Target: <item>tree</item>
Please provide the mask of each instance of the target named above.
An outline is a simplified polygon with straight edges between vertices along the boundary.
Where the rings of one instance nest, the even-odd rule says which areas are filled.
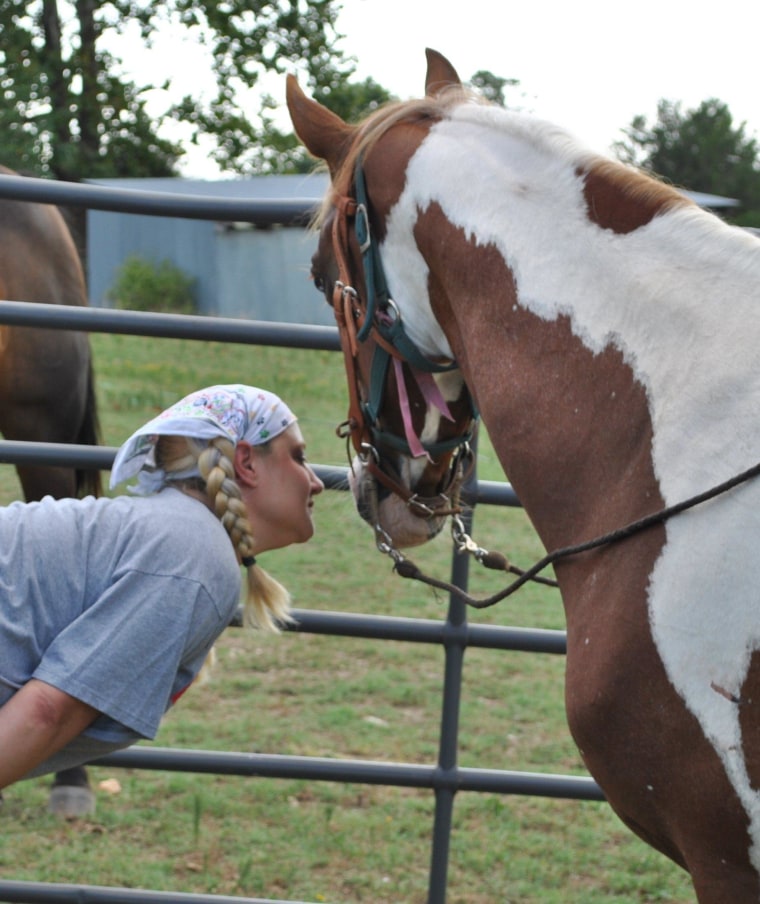
[[[0,160],[16,168],[71,181],[84,177],[175,175],[183,148],[161,136],[162,125],[172,119],[189,124],[192,141],[209,134],[217,142],[212,156],[223,169],[242,171],[250,169],[252,152],[263,132],[240,108],[237,98],[258,84],[263,73],[298,68],[304,71],[309,85],[338,83],[352,72],[351,62],[333,49],[337,11],[335,0],[187,0],[0,0],[0,88],[3,100],[0,111]],[[167,91],[172,85],[139,84],[119,74],[124,62],[104,46],[104,36],[112,37],[127,24],[138,25],[141,38],[149,48],[159,30],[168,26],[192,29],[209,48],[217,95],[207,104],[189,94],[155,118],[146,109],[147,91]]]
[[[682,112],[680,103],[664,100],[658,102],[657,122],[651,128],[644,116],[638,114],[624,132],[627,140],[616,142],[614,148],[616,155],[625,162],[643,167],[677,185],[696,191],[706,192],[736,199],[741,203],[740,213],[730,215],[733,222],[757,225],[760,220],[760,168],[757,139],[746,136],[744,123],[735,127],[728,105],[716,99],[705,100],[695,109]]]
[[[487,100],[500,106],[506,107],[505,87],[513,88],[519,86],[521,82],[517,79],[498,77],[488,70],[478,70],[472,77],[470,81],[471,86],[479,91]]]

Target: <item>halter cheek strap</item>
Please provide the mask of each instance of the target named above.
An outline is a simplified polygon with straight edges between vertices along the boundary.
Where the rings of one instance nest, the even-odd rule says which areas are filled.
[[[428,406],[436,407],[443,416],[453,421],[450,411],[432,375],[457,369],[456,361],[439,363],[424,356],[409,338],[396,305],[390,297],[378,247],[372,239],[368,211],[368,200],[362,167],[359,161],[355,171],[356,199],[345,195],[336,197],[332,233],[333,251],[339,275],[333,287],[332,304],[339,329],[349,391],[349,418],[338,429],[339,436],[350,437],[355,450],[377,481],[405,500],[412,510],[424,517],[448,514],[459,509],[431,511],[430,507],[418,501],[416,495],[380,467],[376,447],[381,444],[407,455],[431,458],[458,449],[467,450],[478,415],[471,400],[472,416],[470,427],[463,435],[434,443],[423,442],[414,429],[406,375],[411,374]],[[390,361],[393,365],[404,432],[402,438],[380,429],[378,423],[383,404]],[[366,400],[361,397],[357,360],[360,346],[371,335],[375,343],[371,365]],[[364,300],[351,284],[348,250],[351,245],[350,226],[352,222],[364,273]],[[467,451],[454,461],[452,470],[460,467]]]
[[[432,375],[458,369],[456,361],[436,362],[423,355],[407,334],[397,307],[390,296],[379,250],[372,238],[368,214],[368,201],[363,171],[360,160],[355,169],[356,199],[341,195],[334,200],[336,211],[333,223],[333,248],[338,270],[338,280],[334,283],[332,304],[338,324],[348,377],[350,399],[349,422],[357,451],[357,439],[362,446],[374,437],[388,440],[388,435],[366,424],[375,425],[382,408],[388,365],[392,359],[399,393],[399,405],[404,420],[405,446],[392,441],[393,447],[415,457],[439,455],[472,440],[472,426],[462,437],[439,443],[423,444],[414,431],[402,363],[406,364],[427,403],[435,407],[449,420],[454,421]],[[377,343],[372,362],[368,399],[363,402],[359,396],[356,363],[359,347],[371,334]],[[357,290],[350,285],[351,279],[346,250],[349,246],[349,223],[352,219],[364,271],[364,308]],[[479,414],[470,397],[473,425]],[[350,425],[352,420],[361,430]]]

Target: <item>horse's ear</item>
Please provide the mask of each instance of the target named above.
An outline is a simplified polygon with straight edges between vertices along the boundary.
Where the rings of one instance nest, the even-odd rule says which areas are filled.
[[[335,175],[344,158],[355,129],[331,111],[305,95],[294,76],[288,74],[286,85],[286,100],[292,123],[299,138],[311,154],[327,163],[331,175]]]
[[[461,86],[461,81],[455,69],[445,57],[437,51],[427,48],[425,52],[427,60],[426,94],[433,97],[450,85]]]

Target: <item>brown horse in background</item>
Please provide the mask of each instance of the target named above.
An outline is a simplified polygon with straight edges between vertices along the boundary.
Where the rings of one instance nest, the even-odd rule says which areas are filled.
[[[91,352],[87,334],[64,330],[0,325],[0,432],[7,440],[97,445],[99,432]],[[87,294],[82,265],[73,239],[60,211],[55,206],[0,198],[0,299],[6,300],[86,306]],[[17,471],[26,501],[38,500],[47,495],[59,497],[101,494],[100,473],[94,470],[47,466],[17,465]],[[95,804],[84,767],[57,774],[50,802],[50,808],[64,816],[84,815]],[[14,174],[0,166],[0,174]]]
[[[0,325],[0,432],[7,440],[86,444],[98,444],[98,422],[89,338],[85,333],[64,330]],[[83,306],[88,303],[82,264],[70,232],[60,211],[55,206],[0,198],[0,299],[8,300]],[[17,469],[25,499],[31,501],[50,495],[58,497],[100,493],[99,472],[58,467],[19,465]],[[0,173],[13,174],[10,170],[0,166]]]

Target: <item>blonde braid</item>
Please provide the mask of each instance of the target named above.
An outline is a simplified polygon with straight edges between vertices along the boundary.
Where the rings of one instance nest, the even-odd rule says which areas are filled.
[[[224,526],[240,559],[252,557],[253,541],[240,491],[234,476],[234,445],[230,440],[218,439],[208,446],[192,438],[165,435],[159,438],[155,452],[157,464],[165,471],[167,484],[205,492],[209,497],[212,507]],[[290,598],[285,588],[255,564],[247,568],[247,591],[244,609],[244,624],[275,632],[279,631],[278,623],[285,624],[293,620],[289,614]],[[206,682],[216,661],[216,650],[212,646],[194,681],[198,685]],[[191,471],[197,467],[203,478],[180,478],[173,480],[171,475]]]
[[[216,438],[198,455],[198,467],[205,484],[205,489],[213,508],[226,530],[241,560],[252,559],[254,545],[251,527],[235,476],[233,460],[236,446],[227,438]],[[247,566],[247,592],[244,610],[244,620],[249,625],[274,632],[279,632],[279,625],[291,622],[290,609],[290,596],[285,588],[254,562]]]

